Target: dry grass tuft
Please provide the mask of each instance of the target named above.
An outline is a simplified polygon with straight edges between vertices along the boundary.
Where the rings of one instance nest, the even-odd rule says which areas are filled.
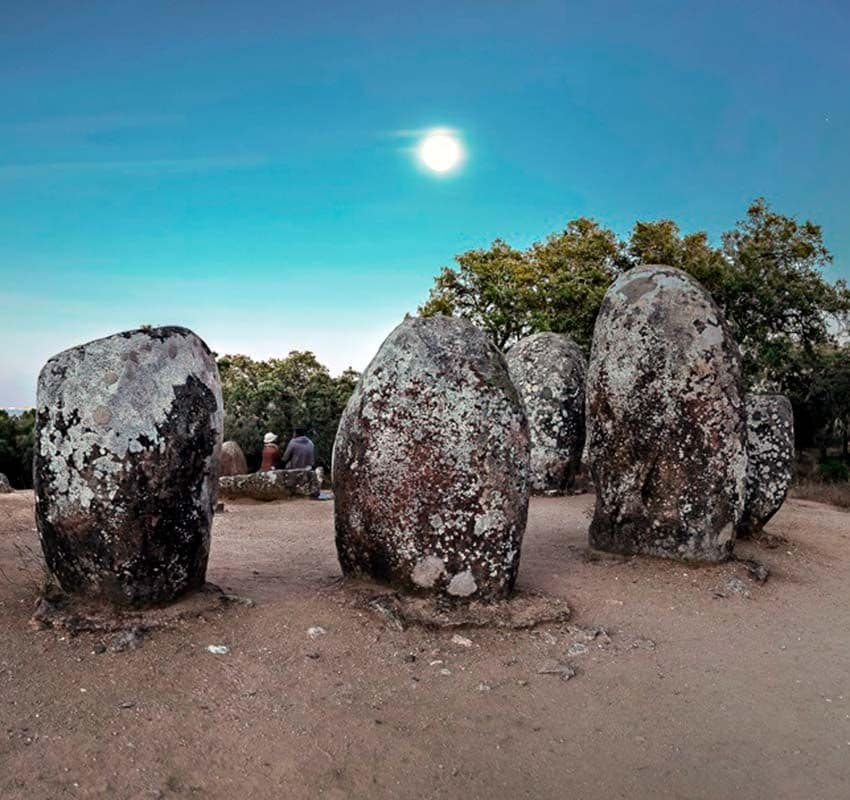
[[[834,483],[829,483],[813,480],[803,480],[795,484],[791,490],[791,496],[797,498],[833,505],[843,509],[850,509],[850,483],[846,482]]]

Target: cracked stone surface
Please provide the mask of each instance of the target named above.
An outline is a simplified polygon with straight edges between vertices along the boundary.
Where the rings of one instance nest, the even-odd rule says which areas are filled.
[[[321,489],[319,478],[316,471],[312,469],[294,469],[290,470],[272,470],[240,475],[224,476],[219,480],[221,496],[230,499],[242,497],[265,501],[317,496]]]
[[[748,460],[745,507],[742,517],[737,527],[737,537],[749,537],[761,530],[783,504],[793,479],[794,451],[794,424],[792,407],[788,398],[778,394],[747,395],[746,402],[748,442]]]
[[[236,441],[230,440],[223,443],[221,450],[221,457],[220,476],[225,476],[244,475],[248,473],[248,467],[246,458],[239,444]]]
[[[216,500],[223,417],[221,388],[215,359],[203,341],[186,328],[164,327],[129,331],[74,347],[48,360],[38,379],[35,472],[36,518],[46,563],[65,591],[118,604],[135,605],[168,601],[204,582],[210,543],[210,529]]]
[[[342,416],[335,445],[333,473],[337,553],[343,570],[348,575],[369,576],[407,590],[473,600],[493,600],[508,596],[515,582],[527,516],[529,484],[529,431],[524,409],[501,353],[483,332],[464,320],[439,316],[407,319],[392,332],[362,376]]]
[[[681,270],[651,264],[630,271],[619,277],[608,290],[596,324],[587,381],[588,459],[598,498],[590,531],[590,545],[601,550],[625,554],[641,553],[684,560],[719,561],[730,556],[744,504],[747,466],[745,409],[739,350],[721,313],[705,289]]]
[[[587,363],[582,351],[569,336],[543,331],[521,339],[508,351],[506,358],[512,380],[524,402],[529,422],[531,441],[531,490],[537,493],[563,493],[571,487],[580,468],[585,438],[585,386]]]

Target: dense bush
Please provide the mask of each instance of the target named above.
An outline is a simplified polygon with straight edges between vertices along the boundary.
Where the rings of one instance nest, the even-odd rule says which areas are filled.
[[[263,435],[268,431],[276,433],[282,446],[288,441],[294,427],[305,427],[316,446],[317,464],[330,468],[333,443],[341,414],[356,384],[357,374],[349,369],[336,378],[309,352],[292,351],[286,358],[257,361],[243,355],[221,356],[218,360],[223,389],[225,412],[225,440],[236,440],[244,451],[250,469],[257,469],[261,458]]]
[[[828,458],[819,465],[820,478],[827,483],[836,483],[847,482],[850,478],[850,471],[845,463],[838,459],[832,458]]]
[[[19,489],[32,487],[32,465],[33,464],[35,410],[27,411],[18,416],[13,416],[0,409],[0,472],[6,475],[13,487]]]

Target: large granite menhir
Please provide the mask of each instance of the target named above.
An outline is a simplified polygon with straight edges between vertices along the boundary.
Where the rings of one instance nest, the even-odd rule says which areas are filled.
[[[510,378],[504,358],[483,332],[464,320],[440,316],[407,319],[390,334],[360,379],[342,417],[335,444],[333,471],[337,551],[344,574],[373,577],[407,590],[473,600],[497,600],[509,594],[515,581],[527,516],[529,459],[529,430],[522,403]]]
[[[221,389],[215,359],[203,341],[186,328],[164,327],[128,331],[72,348],[48,360],[39,377],[37,402],[35,480],[37,522],[48,567],[66,591],[117,604],[136,605],[168,601],[204,582],[210,543],[210,529],[216,500],[223,413]]]
[[[704,288],[684,272],[665,266],[643,266],[621,275],[607,291],[596,323],[587,381],[588,461],[598,495],[590,530],[590,544],[597,549],[626,554],[640,553],[687,560],[718,561],[730,556],[744,503],[747,462],[745,410],[739,350],[720,311]]]
[[[543,331],[521,339],[508,352],[506,358],[512,380],[524,402],[529,421],[531,441],[531,490],[540,493],[562,493],[571,487],[580,468],[585,438],[585,386],[587,362],[580,348],[569,336]]]
[[[746,498],[743,515],[737,527],[737,537],[742,538],[750,537],[761,530],[783,504],[793,478],[794,452],[794,423],[792,406],[788,398],[780,394],[747,395],[746,402],[748,437],[748,460]]]

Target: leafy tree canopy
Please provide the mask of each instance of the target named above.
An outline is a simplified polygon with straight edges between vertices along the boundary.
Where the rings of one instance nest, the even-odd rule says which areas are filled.
[[[256,468],[261,456],[263,435],[268,431],[277,433],[282,443],[286,442],[294,427],[306,427],[316,446],[318,463],[329,468],[333,443],[340,416],[356,383],[358,373],[348,370],[334,378],[310,351],[293,351],[286,358],[255,361],[244,355],[221,356],[218,360],[223,389],[225,413],[225,439],[233,439],[240,444],[252,468]]]
[[[835,335],[850,311],[850,294],[844,281],[829,283],[822,272],[833,259],[823,241],[820,226],[774,212],[761,197],[750,204],[745,217],[721,237],[719,245],[713,245],[704,231],[683,235],[673,220],[637,221],[626,242],[592,220],[581,218],[569,222],[564,230],[520,252],[499,239],[487,250],[472,250],[456,256],[456,268],[443,267],[420,314],[444,313],[467,317],[488,332],[499,347],[504,348],[530,332],[548,330],[570,334],[584,348],[589,349],[594,323],[606,289],[621,271],[645,263],[661,263],[681,268],[697,278],[709,291],[727,316],[741,347],[748,384],[757,389],[782,388],[798,349],[812,357],[817,347],[835,341]]]
[[[35,410],[28,410],[16,417],[0,409],[0,473],[5,474],[14,488],[22,489],[32,487],[32,469],[34,445]]]

